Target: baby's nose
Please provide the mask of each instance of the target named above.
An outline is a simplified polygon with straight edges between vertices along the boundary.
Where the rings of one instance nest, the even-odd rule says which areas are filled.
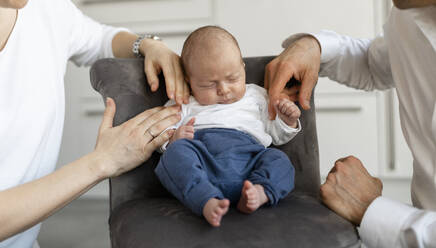
[[[230,90],[228,86],[222,83],[220,84],[219,84],[218,88],[217,86],[218,95],[223,95],[227,94]]]

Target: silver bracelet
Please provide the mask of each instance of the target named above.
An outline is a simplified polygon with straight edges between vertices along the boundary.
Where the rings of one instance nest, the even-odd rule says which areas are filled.
[[[143,39],[151,39],[161,41],[161,38],[155,35],[147,34],[148,35],[140,36],[138,37],[133,44],[132,51],[134,55],[138,58],[140,58],[144,57],[140,52],[139,48],[141,43]]]

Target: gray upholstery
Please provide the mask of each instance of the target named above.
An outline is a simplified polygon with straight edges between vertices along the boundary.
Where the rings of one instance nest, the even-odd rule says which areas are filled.
[[[251,215],[245,215],[232,208],[224,218],[221,227],[213,228],[203,219],[193,214],[170,195],[160,184],[153,171],[159,159],[159,153],[154,153],[150,159],[136,169],[110,180],[110,232],[112,247],[316,247],[350,247],[359,245],[359,240],[354,226],[325,207],[319,200],[320,181],[318,148],[314,107],[312,98],[312,108],[308,111],[302,111],[301,120],[303,131],[287,144],[277,147],[287,153],[295,167],[296,186],[294,191],[276,207],[263,207]],[[164,80],[160,78],[159,92],[151,93],[143,71],[143,61],[139,59],[105,59],[96,62],[91,69],[91,81],[93,86],[104,98],[111,97],[115,100],[117,107],[114,125],[120,124],[146,109],[163,104],[167,101]],[[274,57],[245,58],[248,83],[262,84],[265,65]]]

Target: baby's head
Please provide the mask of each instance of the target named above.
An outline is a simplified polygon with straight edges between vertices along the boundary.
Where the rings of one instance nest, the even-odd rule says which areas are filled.
[[[220,27],[212,26],[205,26],[196,30],[189,35],[184,44],[181,56],[182,62],[184,68],[186,81],[189,83],[194,97],[201,105],[224,104],[229,104],[239,100],[245,95],[245,69],[238,43],[234,37],[228,32]]]

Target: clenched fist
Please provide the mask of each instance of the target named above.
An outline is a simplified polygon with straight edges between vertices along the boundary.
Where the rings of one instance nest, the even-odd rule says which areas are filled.
[[[348,157],[337,160],[334,166],[327,176],[327,180],[321,187],[321,193],[322,201],[331,209],[341,216],[347,219],[356,225],[360,225],[363,217],[368,207],[377,197],[381,196],[383,186],[381,181],[377,178],[371,176],[365,168],[360,160],[353,156],[348,156]]]
[[[293,128],[297,128],[298,124],[298,118],[300,117],[301,113],[301,112],[297,105],[288,99],[284,98],[281,99],[276,101],[275,104],[275,108],[277,113],[282,120],[289,126]]]

